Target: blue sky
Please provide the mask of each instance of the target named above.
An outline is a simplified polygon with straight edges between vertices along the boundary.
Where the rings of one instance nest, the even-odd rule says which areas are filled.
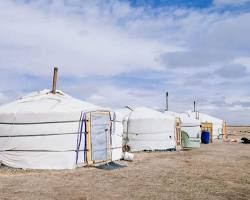
[[[213,0],[176,0],[131,0],[128,2],[130,2],[132,6],[142,6],[140,5],[147,6],[158,7],[167,6],[184,7],[202,8],[206,8],[212,6],[213,4]]]
[[[0,37],[0,104],[8,102],[32,91],[51,87],[52,70],[54,66],[59,67],[59,77],[58,88],[73,96],[99,105],[117,108],[127,105],[134,106],[140,105],[163,109],[165,101],[165,91],[169,92],[171,110],[181,112],[192,108],[192,103],[196,99],[199,110],[224,119],[233,124],[250,124],[250,42],[249,38],[250,32],[250,0],[195,0],[191,1],[177,0],[123,0],[119,1],[115,0],[8,0],[0,2],[0,22],[1,26]]]

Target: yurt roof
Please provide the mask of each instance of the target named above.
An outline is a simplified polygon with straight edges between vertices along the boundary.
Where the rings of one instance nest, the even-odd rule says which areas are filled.
[[[175,117],[170,116],[166,115],[165,115],[162,113],[153,109],[145,107],[138,107],[134,108],[132,113],[131,114],[130,119],[149,119],[153,118],[164,119],[175,120]]]
[[[199,126],[200,124],[200,120],[198,120],[189,116],[185,113],[180,113],[180,116],[183,126],[195,126],[193,125]]]
[[[128,108],[124,107],[125,108],[122,108],[115,110],[116,118],[116,120],[121,121],[133,111]]]
[[[209,115],[204,113],[198,112],[199,120],[202,122],[210,122],[216,124],[216,123],[218,124],[222,124],[223,122],[223,120]],[[196,113],[192,111],[189,111],[187,112],[189,116],[190,115],[194,117],[196,116]]]
[[[61,112],[80,111],[78,110],[87,111],[101,109],[101,107],[97,106],[96,105],[79,100],[68,95],[59,90],[54,94],[53,95],[50,91],[46,89],[41,91],[35,92],[33,92],[13,102],[0,106],[0,113],[40,113],[57,112]]]
[[[180,118],[181,122],[182,122],[182,126],[198,126],[200,125],[200,121],[193,118],[188,115],[189,114],[183,113],[179,113],[171,111],[165,111],[164,114],[171,116],[177,117]]]
[[[180,114],[176,112],[170,111],[164,111],[164,114],[169,115],[167,116],[180,117]]]

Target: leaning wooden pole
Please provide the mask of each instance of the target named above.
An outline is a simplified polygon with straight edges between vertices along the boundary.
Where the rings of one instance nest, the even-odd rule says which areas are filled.
[[[56,93],[56,89],[58,74],[58,69],[56,66],[54,69],[53,80],[52,87],[52,91],[51,91],[54,95]]]
[[[227,125],[225,121],[223,121],[222,135],[223,141],[226,141],[228,137],[227,132]]]

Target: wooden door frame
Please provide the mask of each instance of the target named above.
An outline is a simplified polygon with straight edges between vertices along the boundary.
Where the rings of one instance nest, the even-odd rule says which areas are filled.
[[[86,113],[86,128],[85,126],[86,132],[85,130],[86,134],[86,164],[88,165],[92,165],[96,163],[105,162],[110,162],[112,157],[111,152],[111,115],[110,111],[92,111]],[[92,158],[92,149],[91,132],[91,114],[108,115],[110,119],[110,125],[109,134],[106,134],[107,140],[107,160],[99,161],[94,161]]]
[[[180,118],[176,118],[175,127],[175,132],[176,146],[177,149],[181,149],[182,148],[182,144],[181,131],[181,122]]]
[[[203,122],[202,121],[201,126],[202,131],[209,131],[210,135],[210,143],[213,143],[213,123],[209,122]]]

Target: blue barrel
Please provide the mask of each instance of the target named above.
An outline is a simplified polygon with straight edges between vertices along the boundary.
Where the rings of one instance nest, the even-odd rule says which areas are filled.
[[[210,140],[210,133],[207,131],[202,131],[201,138],[201,142],[205,144],[208,144]]]

